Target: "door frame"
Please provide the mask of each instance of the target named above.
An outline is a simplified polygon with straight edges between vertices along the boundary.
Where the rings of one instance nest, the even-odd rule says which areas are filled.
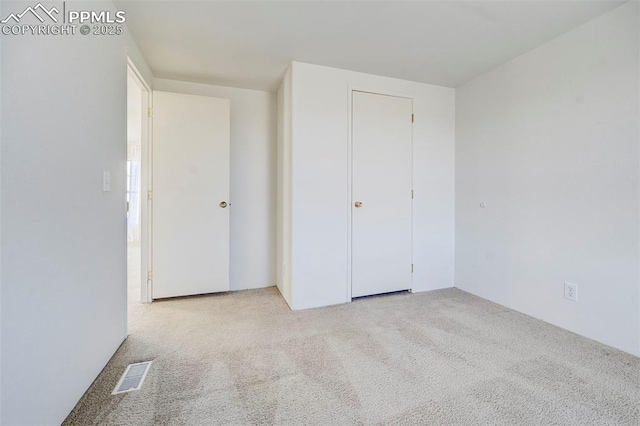
[[[143,303],[148,303],[152,302],[152,283],[149,279],[148,271],[152,270],[151,257],[152,246],[151,242],[152,236],[152,205],[150,196],[152,187],[152,163],[151,159],[152,149],[152,124],[151,120],[152,94],[151,86],[146,81],[130,57],[127,57],[127,71],[130,72],[134,80],[142,91],[141,140],[140,198],[141,213],[141,275],[140,279],[141,285],[140,301]]]
[[[347,231],[347,279],[346,298],[347,302],[353,301],[352,294],[352,263],[353,259],[352,254],[352,248],[353,210],[352,206],[353,198],[353,92],[360,92],[378,95],[409,99],[412,101],[412,112],[415,105],[415,100],[413,95],[408,93],[382,90],[366,86],[349,84],[347,87],[348,110],[347,160],[348,171],[347,194],[347,204],[349,209]],[[412,124],[411,161],[412,191],[414,186],[413,160],[414,150],[414,127]],[[412,198],[411,227],[412,231],[411,236],[411,261],[413,265],[413,200]],[[413,284],[413,273],[411,276],[411,288],[407,291],[412,292]]]

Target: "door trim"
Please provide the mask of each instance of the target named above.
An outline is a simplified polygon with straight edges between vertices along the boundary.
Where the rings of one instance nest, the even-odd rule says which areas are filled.
[[[347,178],[347,198],[346,202],[349,209],[347,228],[347,279],[346,298],[347,304],[353,300],[352,293],[352,247],[353,211],[352,207],[353,195],[353,92],[359,92],[399,98],[411,99],[412,103],[412,112],[415,105],[415,99],[411,94],[391,91],[381,91],[368,87],[348,84],[347,89],[348,109],[347,154],[347,165],[348,169]],[[411,163],[412,189],[414,185],[413,176],[414,134],[414,127],[412,124],[411,159]],[[414,226],[413,205],[412,199],[411,224],[411,261],[413,264],[413,230]],[[411,292],[413,287],[413,273],[411,276],[411,287],[408,291]]]
[[[148,191],[152,189],[152,163],[151,159],[152,149],[152,123],[149,112],[152,107],[152,91],[150,86],[139,71],[130,57],[127,57],[127,68],[142,91],[141,157],[140,189],[141,203],[141,234],[140,238],[141,250],[141,275],[140,279],[141,287],[140,301],[143,303],[148,303],[152,302],[152,283],[148,278],[147,271],[152,270],[152,258],[151,254],[152,246],[151,242],[152,236],[152,205],[147,195]]]

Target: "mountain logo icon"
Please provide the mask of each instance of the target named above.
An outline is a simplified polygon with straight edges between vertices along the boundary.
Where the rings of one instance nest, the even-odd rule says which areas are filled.
[[[0,23],[5,24],[12,20],[16,21],[14,23],[19,23],[22,18],[29,13],[36,17],[41,23],[45,23],[45,17],[50,18],[54,23],[58,23],[58,19],[53,14],[59,14],[59,10],[55,7],[48,9],[39,2],[35,7],[29,6],[22,12],[17,14],[12,13],[5,19],[0,22]]]

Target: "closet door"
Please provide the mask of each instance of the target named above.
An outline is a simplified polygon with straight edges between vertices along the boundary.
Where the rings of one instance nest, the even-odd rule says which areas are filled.
[[[226,99],[153,91],[153,143],[152,260],[152,298],[163,298],[225,291],[229,291],[229,213],[230,101]]]
[[[412,99],[353,91],[352,103],[352,297],[357,297],[411,289],[412,255]]]

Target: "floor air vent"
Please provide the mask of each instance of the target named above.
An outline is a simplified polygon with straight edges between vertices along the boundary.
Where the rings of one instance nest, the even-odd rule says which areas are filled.
[[[150,366],[152,362],[150,361],[145,362],[130,364],[127,368],[114,389],[112,395],[138,390],[140,389],[148,372]]]

